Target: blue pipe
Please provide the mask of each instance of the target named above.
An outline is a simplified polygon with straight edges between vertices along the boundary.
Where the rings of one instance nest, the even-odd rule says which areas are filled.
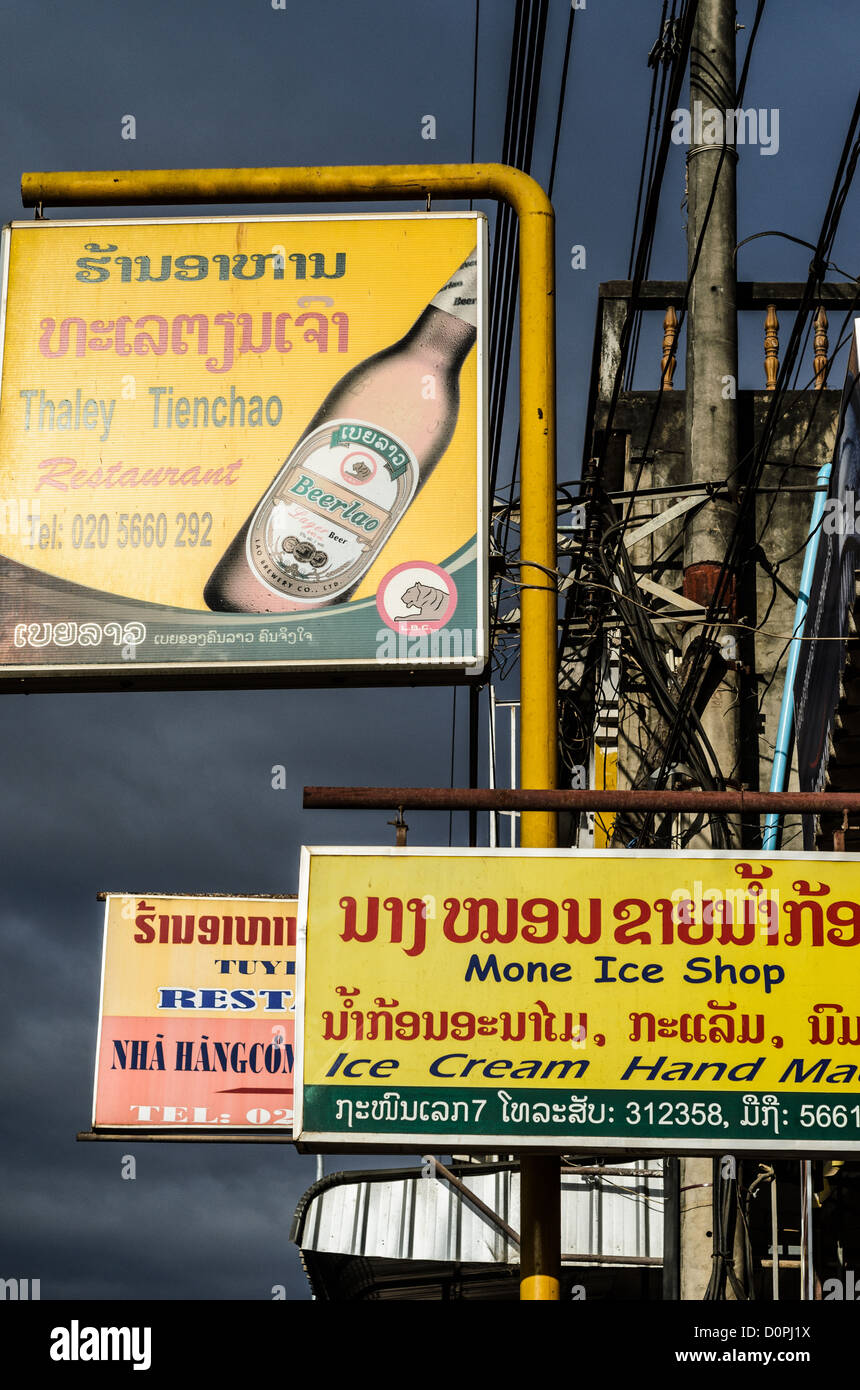
[[[805,554],[785,677],[770,784],[770,792],[782,792],[790,765],[790,752],[794,720],[794,686],[802,643],[802,633],[808,609],[812,582],[820,541],[822,520],[827,499],[831,469],[829,462],[818,470],[817,485],[820,490],[815,494],[809,530],[809,538]],[[772,812],[767,815],[763,843],[763,850],[776,850],[779,831],[780,813]]]

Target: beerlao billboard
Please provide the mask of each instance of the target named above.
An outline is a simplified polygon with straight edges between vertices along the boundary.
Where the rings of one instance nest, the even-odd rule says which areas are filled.
[[[266,898],[196,897],[107,893],[93,1111],[93,1132],[129,1131],[221,1134],[250,1129],[282,1139],[292,1136],[296,901]]]
[[[505,1151],[528,1148],[560,1151],[857,1153],[860,1149],[860,1015],[852,961],[860,955],[859,861],[850,855],[663,854],[658,852],[433,850],[305,848],[302,855],[297,948],[296,1140],[309,1147]]]
[[[324,682],[331,673],[377,683],[403,671],[433,680],[480,673],[486,660],[485,337],[486,220],[481,213],[11,223],[3,232],[3,340],[0,391],[0,677],[31,684],[172,685]]]

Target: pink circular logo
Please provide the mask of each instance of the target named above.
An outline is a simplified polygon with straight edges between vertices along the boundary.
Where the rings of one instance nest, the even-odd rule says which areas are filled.
[[[433,632],[443,627],[453,615],[457,605],[457,590],[452,577],[444,570],[429,562],[407,562],[396,567],[386,574],[379,586],[376,597],[376,603],[381,618],[392,630],[409,635]]]
[[[350,452],[340,463],[340,473],[343,480],[351,485],[364,485],[368,483],[375,477],[377,470],[377,461],[371,453],[359,450]]]

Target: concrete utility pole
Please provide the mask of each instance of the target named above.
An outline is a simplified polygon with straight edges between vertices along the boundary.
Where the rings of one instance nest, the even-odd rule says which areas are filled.
[[[690,96],[691,142],[688,154],[688,270],[699,252],[691,293],[687,332],[686,379],[687,476],[690,482],[710,483],[730,478],[733,491],[698,511],[686,529],[684,551],[684,594],[705,606],[712,600],[737,515],[737,341],[736,274],[732,256],[736,241],[736,159],[733,124],[727,128],[726,113],[735,111],[735,0],[700,0],[692,36]],[[716,1167],[709,1158],[681,1160],[681,1299],[702,1300],[712,1271],[712,1176]],[[702,721],[724,779],[731,782],[738,776],[739,748],[737,672],[730,669],[702,713]],[[735,589],[732,584],[721,604],[728,608]]]

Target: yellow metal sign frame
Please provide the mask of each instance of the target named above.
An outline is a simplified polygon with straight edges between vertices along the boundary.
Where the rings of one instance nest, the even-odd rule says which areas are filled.
[[[28,207],[207,203],[413,199],[428,206],[432,198],[496,198],[512,206],[519,223],[521,496],[521,779],[524,789],[550,789],[556,786],[556,502],[554,215],[545,191],[527,174],[501,163],[463,164],[25,173],[22,180],[22,200]],[[523,1210],[531,1215],[522,1249],[522,1297],[527,1300],[559,1297],[560,1196],[557,1160],[529,1158],[520,1170]],[[555,813],[534,811],[521,817],[521,841],[524,847],[554,847],[558,841]]]
[[[524,788],[542,789],[555,787],[556,670],[555,481],[554,217],[551,202],[536,181],[523,172],[499,163],[479,165],[462,164],[283,168],[202,169],[25,173],[21,181],[24,206],[118,206],[250,202],[274,204],[286,202],[399,199],[466,198],[492,197],[510,204],[519,224],[520,332],[520,406],[522,467],[521,512],[521,644],[522,674],[521,777]],[[553,846],[556,842],[556,821],[553,812],[531,812],[522,816],[521,837],[524,846]]]

